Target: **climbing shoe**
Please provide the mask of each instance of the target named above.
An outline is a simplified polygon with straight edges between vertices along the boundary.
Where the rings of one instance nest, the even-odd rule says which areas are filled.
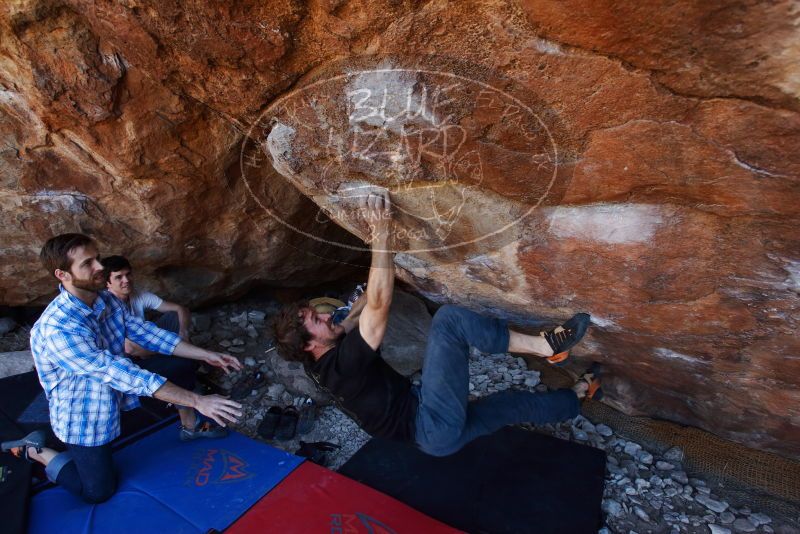
[[[594,363],[581,377],[578,381],[578,383],[583,382],[587,385],[587,389],[583,398],[586,399],[602,400],[604,393],[601,384],[601,367],[598,363]]]
[[[554,355],[547,358],[548,363],[561,366],[565,363],[569,356],[569,350],[573,348],[584,336],[590,323],[591,318],[589,314],[585,313],[578,313],[562,325],[548,331],[539,333],[546,340],[553,351]]]
[[[182,426],[180,432],[180,441],[189,441],[197,439],[210,438],[224,438],[228,433],[227,429],[216,424],[210,421],[201,421],[199,417],[194,429],[189,429]]]
[[[40,453],[45,445],[46,439],[46,433],[42,430],[37,430],[18,440],[5,441],[0,444],[0,449],[4,452],[9,452],[18,458],[22,458],[31,463],[36,463],[28,456],[28,450],[30,446]]]

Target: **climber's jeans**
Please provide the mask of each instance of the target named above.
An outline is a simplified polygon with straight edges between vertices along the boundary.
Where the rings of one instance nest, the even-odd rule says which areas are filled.
[[[415,440],[420,449],[430,455],[445,456],[456,452],[473,439],[493,432],[507,425],[522,423],[545,424],[573,418],[579,414],[579,401],[571,388],[545,393],[506,390],[469,403],[469,374],[468,363],[470,346],[489,354],[506,352],[509,344],[509,331],[506,321],[485,317],[460,307],[447,305],[439,309],[433,318],[423,365],[421,386],[412,389],[420,401],[415,420]]]

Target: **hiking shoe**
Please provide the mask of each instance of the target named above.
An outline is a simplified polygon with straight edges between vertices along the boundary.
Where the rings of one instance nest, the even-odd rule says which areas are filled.
[[[590,323],[591,318],[589,314],[585,313],[578,313],[562,325],[552,330],[540,333],[545,339],[553,351],[554,355],[547,358],[548,363],[561,366],[565,363],[569,355],[569,350],[575,346],[584,336]]]
[[[46,433],[42,430],[37,430],[30,433],[26,436],[18,440],[5,441],[0,444],[0,449],[4,452],[9,452],[18,458],[22,458],[31,463],[37,463],[28,456],[28,448],[32,446],[39,454],[46,443]]]
[[[226,437],[228,433],[227,429],[209,421],[203,421],[202,423],[199,419],[194,429],[188,429],[185,427],[181,426],[180,433],[180,441],[188,441],[205,438],[221,438]]]

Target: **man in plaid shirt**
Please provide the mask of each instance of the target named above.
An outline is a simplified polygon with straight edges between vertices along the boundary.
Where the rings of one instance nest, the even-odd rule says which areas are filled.
[[[9,450],[44,465],[49,479],[89,502],[102,502],[114,494],[115,478],[111,455],[111,443],[120,433],[120,410],[138,406],[138,396],[150,396],[182,406],[193,408],[222,426],[241,417],[241,405],[218,395],[202,396],[176,386],[165,378],[141,368],[123,355],[125,337],[152,351],[203,361],[226,371],[242,369],[240,362],[230,355],[207,351],[183,341],[174,333],[161,329],[130,314],[120,301],[104,290],[106,281],[94,240],[82,234],[63,234],[49,240],[42,249],[41,258],[44,265],[61,283],[59,295],[48,306],[31,331],[31,347],[38,375],[49,402],[51,424],[56,436],[66,444],[67,451],[62,453],[44,447],[44,432],[35,432],[18,441],[3,443],[3,450]],[[194,428],[186,439],[205,436]]]

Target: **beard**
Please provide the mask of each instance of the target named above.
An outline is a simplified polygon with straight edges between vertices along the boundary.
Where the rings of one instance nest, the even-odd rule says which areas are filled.
[[[100,272],[90,279],[79,279],[73,276],[72,285],[77,288],[88,291],[97,292],[106,288],[106,282],[104,273]]]

